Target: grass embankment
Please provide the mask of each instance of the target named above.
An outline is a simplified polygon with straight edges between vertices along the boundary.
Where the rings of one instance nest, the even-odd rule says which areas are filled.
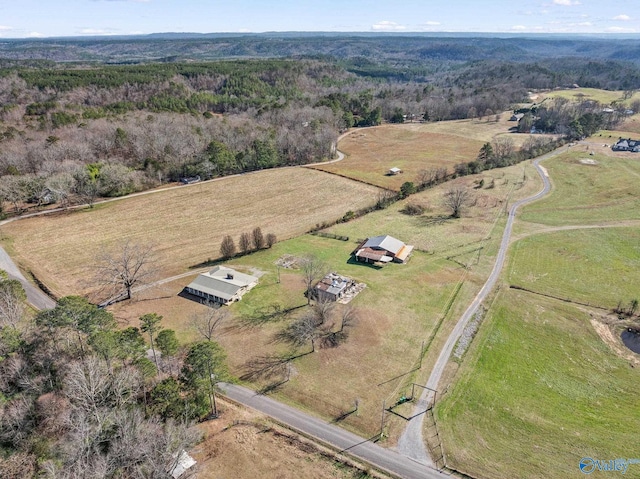
[[[637,386],[640,380],[640,372],[613,354],[591,327],[588,314],[570,305],[522,292],[510,290],[501,293],[470,351],[457,381],[437,407],[437,415],[449,464],[476,477],[505,478],[521,477],[534,478],[583,478],[578,466],[580,458],[609,459],[637,457],[637,432],[640,427],[640,404],[637,400]],[[631,465],[625,477],[640,477],[639,465]]]
[[[92,268],[102,248],[114,248],[120,242],[127,240],[156,245],[158,274],[160,278],[188,271],[188,267],[219,256],[220,243],[224,235],[230,234],[237,242],[240,234],[261,226],[263,234],[274,233],[281,239],[303,234],[318,223],[335,220],[346,213],[375,203],[378,189],[369,186],[308,169],[291,168],[265,171],[121,200],[92,209],[16,221],[3,226],[3,232],[23,269],[30,270],[57,295],[82,294],[91,290],[94,274]]]

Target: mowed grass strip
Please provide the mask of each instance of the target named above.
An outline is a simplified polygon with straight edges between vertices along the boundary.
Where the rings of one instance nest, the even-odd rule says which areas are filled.
[[[618,157],[608,156],[605,148],[593,156],[584,151],[572,151],[542,163],[549,172],[554,188],[551,194],[544,199],[523,208],[520,220],[550,225],[573,225],[606,223],[612,221],[633,220],[640,219],[640,157]],[[598,164],[585,164],[580,161],[594,161]]]
[[[639,298],[638,289],[640,282],[640,228],[604,228],[564,231],[542,234],[523,239],[514,243],[509,268],[509,282],[533,291],[596,306],[607,308],[615,308],[620,301],[626,306],[631,300]]]
[[[567,304],[522,292],[510,291],[502,292],[481,329],[460,371],[458,380],[437,406],[438,425],[449,465],[478,477],[505,478],[574,478],[585,477],[577,465],[584,456],[604,460],[637,456],[637,432],[640,428],[640,403],[637,399],[637,386],[640,380],[640,371],[615,355],[591,327],[588,314]],[[640,477],[639,465],[630,465],[626,477]]]
[[[442,314],[447,302],[464,272],[458,265],[421,252],[414,252],[408,264],[391,264],[379,269],[350,261],[350,253],[357,244],[309,235],[305,235],[277,244],[270,249],[224,263],[245,272],[257,271],[261,273],[259,284],[229,309],[233,317],[217,331],[216,338],[227,351],[231,372],[239,377],[246,373],[249,362],[262,357],[301,355],[292,361],[290,379],[277,387],[274,393],[279,399],[315,413],[331,421],[354,409],[355,399],[359,400],[358,412],[346,416],[340,423],[368,438],[379,432],[382,402],[391,404],[408,391],[402,387],[410,383],[418,363],[422,341],[428,337]],[[349,331],[349,338],[336,348],[316,346],[316,352],[310,354],[310,343],[297,348],[276,339],[278,334],[296,317],[304,313],[307,307],[302,276],[299,270],[280,268],[279,281],[276,260],[284,255],[302,257],[312,253],[326,263],[328,269],[366,283],[366,287],[350,304],[358,309],[358,321]],[[190,277],[150,290],[139,300],[129,304],[121,303],[111,308],[122,324],[137,325],[138,316],[151,312],[163,315],[162,326],[176,330],[182,342],[197,338],[189,324],[190,315],[206,310],[204,306],[176,295],[194,278]],[[284,381],[287,376],[287,368],[284,364],[272,377],[249,381],[250,386],[259,389]],[[276,305],[283,309],[296,308],[285,318],[267,318]],[[391,432],[400,433],[404,421],[390,421]],[[336,315],[334,329],[339,328],[339,319]]]
[[[90,267],[96,262],[96,255],[104,248],[112,248],[125,239],[156,246],[158,277],[166,277],[186,271],[192,266],[218,256],[222,236],[229,234],[237,241],[241,233],[260,227],[264,234],[273,233],[282,239],[302,234],[318,223],[335,220],[350,211],[375,203],[378,189],[373,187],[317,171],[299,168],[289,168],[266,171],[122,200],[82,211],[20,220],[3,226],[4,237],[24,268],[31,270],[56,293],[62,295],[84,293],[91,289],[93,274]]]

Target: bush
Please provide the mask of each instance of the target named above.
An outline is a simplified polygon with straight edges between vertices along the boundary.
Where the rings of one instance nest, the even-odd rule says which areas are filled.
[[[403,213],[412,216],[418,216],[423,214],[425,210],[425,208],[421,205],[416,204],[412,203],[409,203],[405,205],[405,207],[400,211]]]

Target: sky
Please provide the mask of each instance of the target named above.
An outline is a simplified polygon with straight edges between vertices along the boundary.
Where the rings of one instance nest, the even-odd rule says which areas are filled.
[[[513,33],[559,33],[574,34],[597,33],[626,34],[640,33],[640,1],[636,0],[357,0],[167,0],[0,0],[0,37],[9,38],[102,35],[124,35],[166,32],[197,32],[202,33],[225,32],[315,31],[338,32],[490,32]]]

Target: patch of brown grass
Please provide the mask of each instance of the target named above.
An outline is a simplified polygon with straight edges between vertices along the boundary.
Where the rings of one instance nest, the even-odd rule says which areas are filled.
[[[252,479],[258,477],[268,479],[292,479],[302,477],[310,477],[322,479],[347,479],[359,476],[360,469],[340,464],[345,458],[334,459],[334,453],[323,448],[290,431],[274,424],[263,415],[254,411],[239,407],[221,399],[221,419],[205,422],[199,426],[205,438],[191,453],[198,462],[198,477],[202,479],[211,479],[223,477],[232,477],[236,479]],[[374,477],[387,477],[376,473]]]
[[[336,220],[349,210],[356,210],[375,202],[377,188],[313,170],[298,168],[270,170],[126,199],[85,210],[53,216],[43,216],[17,221],[4,226],[3,231],[23,269],[33,271],[55,294],[62,295],[85,293],[91,289],[92,272],[90,268],[95,262],[96,255],[104,248],[110,248],[125,240],[155,245],[158,258],[159,277],[166,277],[186,271],[191,266],[219,256],[219,248],[223,236],[229,234],[237,241],[241,233],[260,226],[264,234],[275,233],[280,240],[302,234],[318,223]]]

